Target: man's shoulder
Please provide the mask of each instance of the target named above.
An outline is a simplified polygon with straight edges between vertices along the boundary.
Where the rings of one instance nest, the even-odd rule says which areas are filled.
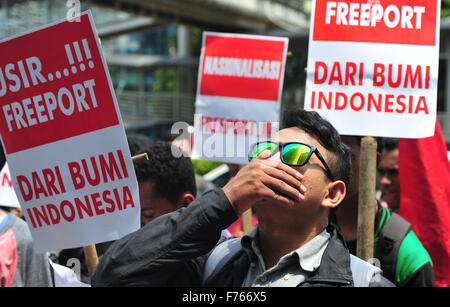
[[[352,274],[353,279],[353,283],[355,287],[396,287],[389,280],[383,277],[381,269],[353,255],[350,255],[350,263]]]
[[[427,262],[431,262],[431,259],[427,251],[413,230],[410,227],[402,239],[400,245],[397,258],[397,262],[405,259],[409,262],[421,262],[419,267]],[[381,229],[384,231],[392,219],[396,218],[403,221],[409,225],[410,225],[409,221],[403,217],[396,213],[391,213]]]
[[[406,280],[407,280],[416,272],[422,268],[425,264],[432,264],[432,260],[427,251],[413,230],[410,227],[404,236],[403,236],[399,245],[396,260],[395,274],[396,284],[402,284]],[[388,224],[388,221],[395,218],[409,224],[408,220],[395,213],[391,213],[383,227],[383,231]]]
[[[13,231],[15,235],[17,240],[22,243],[28,243],[32,244],[33,243],[31,235],[30,230],[27,223],[21,219],[10,214],[11,222],[10,226]]]
[[[431,259],[427,251],[413,230],[410,230],[402,242],[399,252],[399,256],[405,256],[402,254],[407,254],[414,255],[414,258],[417,258],[426,260],[427,262],[431,262]]]
[[[402,242],[400,246],[397,258],[397,268],[396,270],[399,281],[406,280],[426,264],[428,263],[432,264],[432,260],[427,251],[419,239],[416,235],[411,229]]]

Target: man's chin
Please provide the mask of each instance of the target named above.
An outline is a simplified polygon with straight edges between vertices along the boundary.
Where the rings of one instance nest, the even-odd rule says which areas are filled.
[[[387,203],[388,207],[392,210],[394,210],[394,211],[399,209],[399,198],[397,193],[393,193],[387,192],[389,193],[385,193],[382,197],[382,200]]]

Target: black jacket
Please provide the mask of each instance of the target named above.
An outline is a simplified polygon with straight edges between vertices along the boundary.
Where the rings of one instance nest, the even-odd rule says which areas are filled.
[[[115,242],[103,256],[92,279],[92,286],[200,286],[202,282],[203,269],[208,255],[220,239],[221,231],[233,223],[238,217],[234,209],[220,188],[207,193],[187,207],[159,217],[141,229]],[[350,268],[350,255],[343,242],[342,237],[334,230],[332,236],[324,254],[319,268],[314,275],[298,286],[352,286],[352,274]],[[248,271],[250,263],[247,254],[240,250],[206,286],[240,286]],[[390,282],[382,278],[377,282],[369,286],[393,286]]]

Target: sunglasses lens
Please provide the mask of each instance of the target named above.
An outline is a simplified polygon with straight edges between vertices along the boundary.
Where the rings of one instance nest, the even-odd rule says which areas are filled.
[[[307,162],[311,152],[311,148],[305,145],[301,144],[289,144],[284,146],[281,155],[282,157],[282,161],[287,164],[294,166],[301,166],[305,164]]]
[[[278,146],[276,143],[268,142],[263,142],[255,145],[250,153],[249,158],[250,161],[255,159],[265,151],[269,151],[271,156],[272,155],[277,151]]]

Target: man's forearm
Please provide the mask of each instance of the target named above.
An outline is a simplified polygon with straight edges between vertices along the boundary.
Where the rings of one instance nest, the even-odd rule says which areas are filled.
[[[221,189],[216,189],[206,194],[192,203],[187,207],[165,215],[158,218],[139,230],[114,243],[102,258],[92,281],[93,285],[103,286],[134,285],[163,285],[172,278],[172,274],[179,274],[187,260],[192,260],[209,252],[216,244],[220,237],[221,230],[228,227],[238,216]]]

